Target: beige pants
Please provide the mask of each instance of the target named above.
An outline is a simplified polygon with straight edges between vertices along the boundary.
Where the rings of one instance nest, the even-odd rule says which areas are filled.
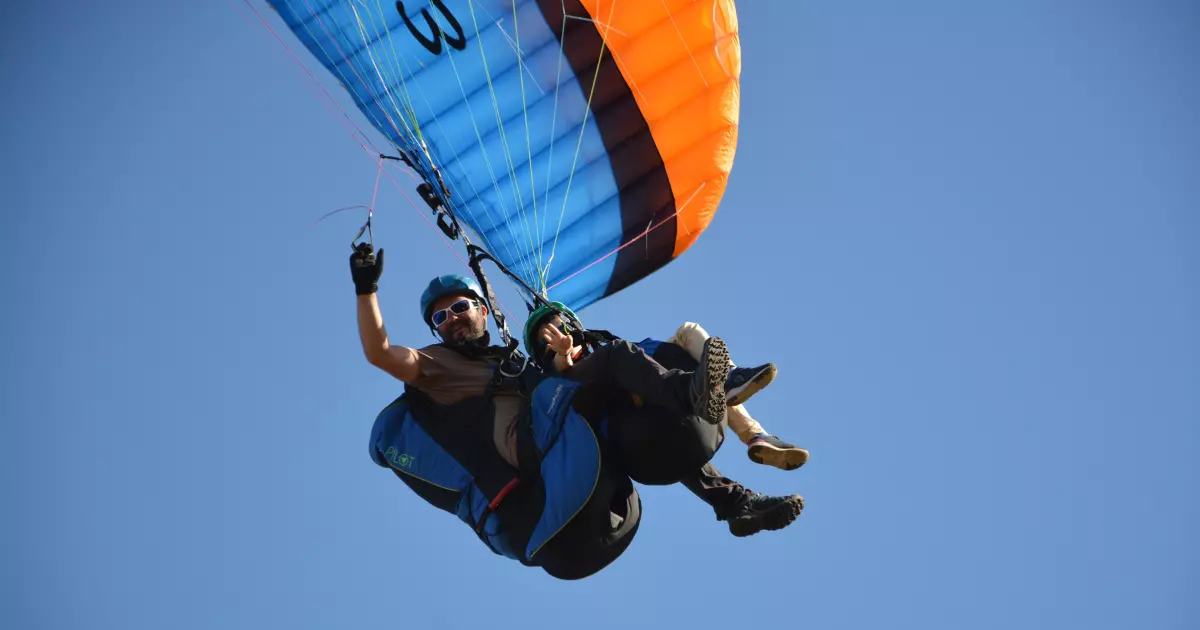
[[[686,350],[695,360],[699,361],[705,340],[709,338],[709,334],[698,324],[686,321],[667,341],[680,346]],[[750,440],[755,434],[766,432],[760,424],[750,416],[742,404],[728,407],[728,425],[737,435],[744,444],[748,444]]]

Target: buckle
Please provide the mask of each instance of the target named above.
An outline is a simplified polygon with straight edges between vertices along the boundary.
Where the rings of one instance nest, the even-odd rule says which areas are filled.
[[[523,373],[528,365],[529,358],[518,352],[515,351],[499,364],[498,369],[499,373],[504,376],[510,378],[517,378]],[[520,357],[519,366],[515,373],[511,373],[506,370],[506,366],[511,362],[518,363],[514,357]]]

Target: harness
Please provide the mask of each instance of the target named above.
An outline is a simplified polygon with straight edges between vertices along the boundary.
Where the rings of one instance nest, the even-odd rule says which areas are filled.
[[[502,554],[492,544],[484,528],[490,516],[495,513],[510,496],[522,489],[533,489],[541,479],[541,465],[546,453],[554,447],[562,433],[566,423],[560,423],[544,449],[538,447],[533,431],[533,412],[531,402],[532,393],[547,376],[531,364],[529,360],[513,346],[490,346],[480,349],[442,344],[451,349],[473,359],[500,360],[496,363],[483,395],[487,404],[483,405],[491,422],[495,421],[495,397],[500,394],[516,394],[520,401],[516,430],[518,467],[515,474],[498,491],[475,521],[473,529],[479,539],[497,554]],[[508,525],[502,524],[500,529],[491,535],[501,534],[506,531]],[[529,564],[521,555],[522,563]]]

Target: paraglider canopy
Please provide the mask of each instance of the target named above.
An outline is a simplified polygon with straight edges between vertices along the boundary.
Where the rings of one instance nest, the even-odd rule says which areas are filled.
[[[272,5],[297,38],[345,88],[361,112],[423,181],[419,192],[448,238],[470,238],[511,276],[531,306],[553,299],[578,311],[650,275],[686,251],[710,223],[725,190],[737,145],[741,54],[733,0],[643,2],[606,0],[434,0],[430,3],[369,0],[272,0]],[[485,299],[490,299],[488,283],[480,277]]]

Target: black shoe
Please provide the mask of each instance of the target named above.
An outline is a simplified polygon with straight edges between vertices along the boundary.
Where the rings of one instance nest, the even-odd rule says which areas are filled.
[[[725,389],[726,379],[732,367],[732,363],[723,340],[718,337],[709,337],[705,342],[698,366],[693,376],[692,386],[693,408],[695,414],[709,423],[716,425],[725,422],[727,407]]]
[[[741,367],[732,369],[728,374],[725,385],[726,395],[726,401],[729,406],[733,406],[745,403],[756,393],[771,383],[777,374],[777,367],[773,364],[769,363],[758,367]]]
[[[731,534],[737,537],[746,537],[764,530],[777,530],[785,528],[798,518],[804,507],[804,498],[796,494],[788,496],[768,496],[753,492],[727,519]]]
[[[806,450],[786,442],[773,435],[758,435],[750,440],[747,452],[749,459],[759,464],[774,466],[783,470],[793,470],[805,465],[810,455]]]

